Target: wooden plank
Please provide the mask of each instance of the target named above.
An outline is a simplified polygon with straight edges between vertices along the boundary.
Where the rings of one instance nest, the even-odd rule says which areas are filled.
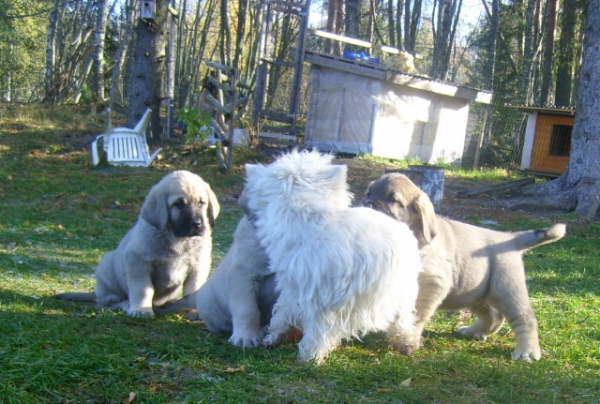
[[[389,53],[394,54],[398,54],[401,52],[399,49],[388,46],[383,45],[373,44],[369,42],[358,39],[335,34],[320,30],[313,29],[309,29],[308,32],[316,36],[334,40],[376,50],[380,50]]]
[[[300,130],[298,128],[286,127],[277,126],[269,125],[262,125],[261,128],[262,131],[274,133],[296,133]]]
[[[218,110],[221,114],[226,115],[230,112],[216,100],[212,95],[208,94],[207,97],[207,99],[214,108]]]
[[[273,121],[277,122],[286,123],[290,124],[293,123],[293,117],[286,114],[272,111],[268,111],[264,110],[260,111],[259,118]]]
[[[288,135],[280,133],[275,133],[259,132],[258,135],[260,137],[272,139],[277,139],[296,142],[295,141],[297,140],[296,136],[292,135]]]
[[[204,63],[208,66],[216,69],[221,70],[229,74],[234,70],[232,67],[211,61],[207,60],[205,60]]]
[[[319,55],[311,54],[307,52],[305,56],[305,61],[317,65],[329,68],[356,74],[381,80],[385,80],[385,71],[383,70],[374,68],[363,63],[353,63],[331,58],[323,57]]]
[[[535,179],[532,177],[522,179],[513,181],[505,182],[500,184],[485,186],[481,187],[471,190],[459,192],[455,195],[458,197],[464,197],[484,193],[517,188],[534,183]]]
[[[211,76],[208,76],[208,81],[215,86],[225,92],[229,94],[233,93],[231,88],[230,88],[229,84],[222,82],[219,81],[215,78]]]

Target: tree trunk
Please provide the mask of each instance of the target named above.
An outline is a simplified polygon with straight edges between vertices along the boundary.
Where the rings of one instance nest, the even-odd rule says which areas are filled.
[[[234,56],[232,65],[236,70],[236,72],[240,72],[241,60],[245,46],[244,45],[246,36],[246,23],[248,16],[249,0],[238,0],[238,10],[236,34],[235,47],[234,52]]]
[[[404,4],[404,0],[397,0],[397,5],[395,29],[396,41],[397,47],[400,49],[404,49],[403,38],[403,24],[402,22],[403,18]],[[410,0],[405,0],[408,1]]]
[[[139,19],[135,29],[136,35],[136,41],[133,56],[133,67],[130,79],[129,98],[129,108],[127,118],[127,123],[129,127],[135,126],[148,107],[152,110],[150,141],[157,141],[161,132],[160,117],[160,108],[163,97],[163,85],[165,77],[167,26],[167,0],[157,0],[154,20]]]
[[[389,45],[392,47],[397,47],[396,42],[397,44],[396,37],[396,21],[394,9],[394,0],[387,0],[387,11],[388,27]]]
[[[433,61],[431,71],[431,76],[441,80],[446,80],[457,26],[462,6],[462,0],[437,0],[438,8],[434,7],[432,21],[438,21],[433,25],[434,33],[434,38]],[[437,18],[434,17],[437,12]]]
[[[404,47],[405,51],[413,55],[415,54],[416,38],[419,25],[420,25],[422,9],[422,0],[405,0],[404,4],[405,8],[404,17],[405,21],[404,28]]]
[[[339,8],[341,1],[335,0],[329,0],[327,4],[328,4],[328,8],[326,28],[327,31],[333,33],[338,33],[339,28],[337,25]],[[325,53],[331,54],[335,52],[335,42],[326,38],[324,48]]]
[[[527,0],[526,23],[524,39],[523,67],[522,70],[522,99],[524,104],[532,104],[534,101],[533,89],[536,64],[539,54],[538,50],[539,26],[539,16],[540,0]]]
[[[552,70],[554,49],[554,45],[556,21],[556,14],[557,0],[548,0],[546,4],[545,23],[544,53],[543,58],[542,74],[540,96],[540,105],[547,105],[551,81],[552,79]]]
[[[107,24],[108,4],[108,0],[97,0],[95,25],[95,29],[93,37],[93,50],[92,85],[92,97],[95,102],[104,102],[104,51],[105,37]]]
[[[556,77],[555,98],[555,106],[571,106],[571,101],[574,57],[574,45],[576,18],[577,12],[577,0],[563,0],[562,11],[562,15],[561,32],[558,47],[558,64]]]
[[[587,11],[587,18],[584,30],[583,57],[579,81],[577,107],[574,126],[572,132],[569,162],[566,172],[555,180],[529,188],[525,191],[535,196],[505,202],[501,204],[510,208],[520,208],[524,206],[535,206],[539,208],[556,207],[557,203],[565,210],[573,210],[576,214],[592,219],[597,212],[600,204],[600,158],[600,118],[598,111],[597,103],[600,98],[600,75],[597,67],[600,63],[600,0],[589,0]]]
[[[55,57],[56,54],[55,49],[55,44],[58,21],[59,9],[61,6],[62,0],[56,0],[55,4],[49,16],[48,35],[46,45],[45,77],[44,82],[45,94],[43,99],[50,101],[54,99],[53,88],[54,90],[54,79]]]
[[[123,31],[120,37],[119,48],[114,59],[114,64],[111,75],[111,83],[109,95],[110,99],[109,103],[112,107],[113,104],[122,105],[124,102],[124,92],[123,85],[124,71],[126,56],[129,50],[132,38],[133,30],[133,16],[135,15],[134,8],[131,0],[126,2],[124,12],[125,16],[124,27]]]
[[[220,34],[221,38],[220,47],[221,63],[226,65],[231,66],[231,31],[228,13],[229,4],[229,0],[221,0],[221,30]]]
[[[346,16],[345,33],[348,37],[360,39],[360,16],[361,6],[362,0],[346,0]],[[360,51],[363,49],[357,45],[346,44],[346,47],[349,51],[354,52]]]

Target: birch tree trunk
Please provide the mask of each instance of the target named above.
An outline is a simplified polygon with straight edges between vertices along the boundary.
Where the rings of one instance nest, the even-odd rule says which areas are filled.
[[[46,45],[45,75],[44,82],[44,87],[45,91],[44,100],[50,101],[54,98],[53,94],[54,82],[55,54],[56,36],[58,21],[59,9],[61,6],[62,0],[56,0],[49,17],[48,34]]]
[[[229,4],[229,0],[221,0],[221,32],[220,30],[221,40],[220,47],[221,63],[230,66],[231,64],[231,31],[228,13]]]
[[[125,3],[124,16],[123,31],[120,37],[119,48],[115,56],[113,68],[111,75],[110,98],[109,102],[111,106],[115,104],[121,106],[124,102],[124,89],[125,61],[131,45],[133,33],[133,21],[135,13],[137,0],[129,0]]]
[[[104,47],[107,23],[108,5],[108,0],[97,0],[96,12],[95,29],[93,36],[93,50],[92,83],[92,98],[97,102],[104,102]]]

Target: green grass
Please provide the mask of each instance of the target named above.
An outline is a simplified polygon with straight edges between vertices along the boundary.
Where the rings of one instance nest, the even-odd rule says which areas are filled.
[[[526,253],[525,260],[531,300],[539,320],[543,359],[535,363],[510,361],[515,339],[507,326],[486,342],[460,340],[452,331],[463,322],[457,314],[438,312],[424,334],[424,346],[412,357],[402,357],[389,348],[384,337],[376,334],[343,345],[321,366],[296,362],[296,347],[290,343],[277,348],[246,350],[230,346],[225,335],[214,335],[179,315],[148,319],[131,318],[119,312],[97,309],[89,305],[54,300],[50,296],[61,291],[83,291],[93,288],[93,269],[103,254],[114,248],[134,222],[146,192],[167,172],[181,167],[198,173],[213,186],[223,207],[214,232],[214,263],[225,254],[241,214],[232,197],[243,187],[243,162],[265,161],[265,156],[252,149],[240,149],[235,156],[236,165],[228,175],[220,174],[210,151],[183,147],[174,142],[165,149],[164,158],[149,168],[92,167],[86,145],[77,139],[101,132],[103,121],[83,111],[70,111],[65,107],[0,107],[0,403],[122,403],[133,391],[136,403],[303,403],[600,403],[600,261],[598,257],[599,223],[586,223],[573,217],[531,216],[518,214],[500,226],[504,230],[518,230],[568,220],[568,235],[560,242]],[[402,167],[402,163],[361,157],[364,176],[374,177],[385,168]],[[483,179],[502,180],[504,173],[487,174]],[[464,171],[452,175],[481,178]]]

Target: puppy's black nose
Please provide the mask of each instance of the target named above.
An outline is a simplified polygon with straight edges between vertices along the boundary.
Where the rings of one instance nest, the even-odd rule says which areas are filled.
[[[202,225],[202,221],[200,220],[192,220],[190,223],[191,228],[196,229],[201,227]]]

